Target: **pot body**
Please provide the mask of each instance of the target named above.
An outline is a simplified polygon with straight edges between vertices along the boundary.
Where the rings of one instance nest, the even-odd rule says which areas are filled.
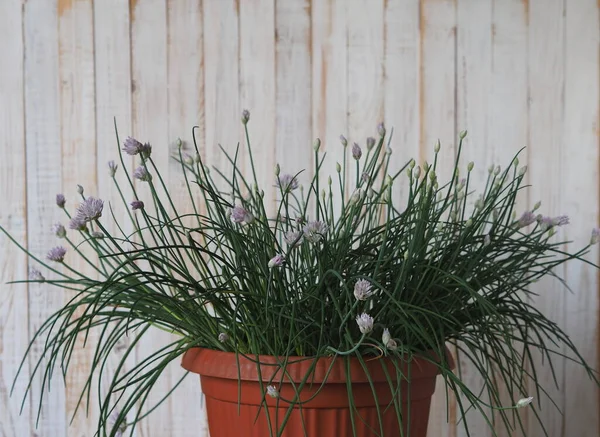
[[[358,359],[329,358],[311,359],[289,356],[283,372],[280,359],[270,356],[246,357],[232,353],[195,348],[185,352],[181,366],[200,375],[201,385],[205,397],[210,435],[216,437],[339,437],[401,437],[426,437],[430,406],[438,369],[434,364],[421,358],[415,358],[409,363],[385,358],[365,362],[371,382]],[[351,387],[354,406],[354,432],[346,378],[347,371],[351,376]],[[273,385],[279,390],[279,399],[263,395],[267,385]],[[397,368],[400,368],[409,381],[396,382]],[[290,403],[297,395],[300,399],[290,408]],[[400,424],[397,415],[398,408],[403,416]],[[283,431],[278,434],[284,424]]]

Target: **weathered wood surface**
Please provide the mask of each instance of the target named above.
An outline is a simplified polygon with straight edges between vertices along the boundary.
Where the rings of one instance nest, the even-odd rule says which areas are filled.
[[[597,0],[1,0],[0,6],[0,131],[0,222],[39,256],[58,243],[49,231],[52,224],[65,218],[54,204],[54,195],[64,191],[72,208],[76,203],[75,183],[85,186],[86,194],[115,197],[114,186],[105,164],[118,156],[112,125],[116,118],[121,136],[132,135],[154,144],[154,157],[164,165],[165,182],[176,191],[183,188],[177,165],[166,165],[179,137],[185,153],[193,154],[191,127],[196,124],[201,156],[217,166],[225,164],[217,144],[230,151],[245,140],[238,120],[244,107],[252,111],[250,128],[259,176],[269,201],[275,201],[272,179],[276,162],[289,174],[307,168],[303,181],[312,175],[312,143],[318,136],[327,155],[323,168],[332,173],[345,156],[338,135],[363,145],[367,136],[375,136],[378,121],[394,130],[392,163],[399,168],[411,157],[431,161],[435,141],[441,140],[444,178],[455,156],[458,131],[469,130],[463,162],[476,161],[474,177],[483,179],[490,164],[507,165],[515,152],[527,145],[520,162],[529,164],[527,180],[534,187],[520,200],[521,209],[541,200],[548,213],[570,215],[572,224],[563,235],[581,245],[589,238],[589,228],[599,222],[600,7]],[[42,412],[36,425],[42,378],[34,378],[33,392],[19,417],[20,402],[30,370],[41,353],[37,345],[11,398],[10,385],[31,334],[70,294],[36,285],[4,286],[7,281],[26,276],[30,262],[4,238],[0,240],[0,437],[92,436],[97,413],[93,404],[88,418],[81,410],[69,426],[92,352],[79,351],[65,387],[57,377],[42,402]],[[598,275],[587,267],[575,264],[561,271],[574,289],[571,295],[553,283],[538,283],[536,305],[566,328],[586,359],[599,363]],[[543,401],[540,413],[551,437],[593,437],[600,435],[599,394],[579,368],[558,359],[555,369],[560,388],[553,388],[552,372],[546,365],[540,374],[564,414]],[[137,431],[138,436],[177,435],[208,435],[197,378],[190,378]],[[447,400],[439,383],[430,419],[430,437],[464,436],[456,399]],[[469,414],[472,437],[493,436],[475,411]],[[162,332],[137,346],[137,359],[170,337]],[[544,435],[531,410],[520,412],[530,436]],[[175,363],[160,382],[160,390],[169,390],[183,373]],[[463,369],[465,380],[475,388],[481,383],[466,364]],[[116,366],[129,339],[115,348],[112,366]],[[175,197],[177,209],[187,211],[185,192]],[[504,437],[519,435],[498,425],[497,432]],[[116,217],[125,217],[126,211],[115,206]],[[516,401],[503,394],[507,404]]]

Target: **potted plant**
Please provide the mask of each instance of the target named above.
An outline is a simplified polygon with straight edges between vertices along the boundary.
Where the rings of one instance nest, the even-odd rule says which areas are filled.
[[[487,416],[497,411],[508,427],[523,425],[510,416],[532,401],[527,390],[529,382],[540,392],[532,356],[536,349],[551,359],[565,345],[596,383],[596,377],[563,330],[536,310],[526,298],[531,284],[571,259],[587,262],[583,257],[600,233],[594,228],[589,245],[576,252],[565,252],[553,232],[569,218],[538,215],[539,204],[521,213],[515,212],[516,197],[523,188],[524,167],[519,169],[516,156],[505,170],[491,167],[485,187],[478,195],[472,189],[470,162],[462,178],[459,171],[463,132],[452,176],[445,183],[437,179],[439,143],[432,164],[417,165],[413,159],[400,169],[390,169],[389,139],[382,124],[362,148],[341,137],[345,161],[325,180],[319,140],[314,145],[314,170],[306,185],[300,185],[301,173],[274,171],[277,199],[275,209],[259,187],[248,137],[249,112],[241,116],[248,146],[249,174],[241,172],[239,149],[227,157],[232,167],[227,170],[210,168],[203,160],[195,143],[195,156],[177,153],[193,214],[179,213],[152,157],[150,144],[127,138],[122,145],[124,153],[139,158],[139,167],[126,178],[131,198],[117,184],[120,200],[127,205],[132,233],[120,224],[112,235],[106,224],[111,215],[102,199],[83,195],[73,215],[69,214],[64,195],[57,195],[56,204],[64,210],[70,225],[57,224],[52,230],[59,239],[76,232],[97,255],[97,261],[85,258],[97,271],[91,277],[69,267],[71,257],[83,254],[72,238],[48,251],[45,259],[29,254],[39,267],[31,270],[29,280],[77,291],[76,296],[42,325],[31,342],[43,337],[44,366],[34,368],[31,378],[44,369],[48,376],[57,365],[66,373],[77,337],[99,329],[89,380],[81,397],[89,393],[93,374],[100,372],[118,338],[127,335],[133,338],[100,403],[99,435],[117,436],[132,429],[143,413],[140,407],[167,364],[179,359],[187,370],[199,374],[206,399],[211,436],[425,436],[431,398],[437,374],[444,378],[447,388],[456,393],[461,413],[474,406]],[[122,365],[151,326],[176,334],[174,341],[126,371]],[[449,344],[483,376],[485,397],[464,385],[445,344]],[[502,405],[499,393],[505,385],[514,399],[511,406]],[[404,183],[406,202],[399,204],[396,187]],[[109,162],[108,171],[114,177],[119,165]],[[556,351],[541,339],[552,337]],[[487,375],[492,366],[499,369],[494,378]]]

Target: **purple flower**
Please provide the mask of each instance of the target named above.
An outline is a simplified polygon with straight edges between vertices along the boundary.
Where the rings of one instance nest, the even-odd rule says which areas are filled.
[[[91,233],[91,235],[93,238],[100,239],[104,238],[104,234],[103,233],[98,231],[95,231]]]
[[[142,152],[144,145],[140,142],[134,138],[130,137],[127,137],[124,142],[122,150],[129,155],[133,156],[138,154]]]
[[[141,146],[140,153],[143,158],[146,159],[150,157],[152,150],[152,145],[151,147],[150,143],[146,142]]]
[[[73,230],[85,231],[87,230],[86,221],[81,217],[77,215],[70,220],[69,224],[69,228]]]
[[[115,161],[112,160],[108,162],[109,173],[110,177],[114,177],[118,166],[115,162]]]
[[[381,122],[378,126],[377,128],[378,132],[381,137],[385,136],[386,132],[386,130],[385,126],[383,122]]]
[[[58,246],[53,248],[47,253],[47,259],[57,262],[63,262],[66,253],[66,249],[62,246]]]
[[[150,174],[144,166],[140,166],[135,169],[133,173],[133,177],[141,181],[149,182],[152,178]]]
[[[29,269],[29,280],[36,281],[43,281],[46,279],[38,269],[32,267],[32,268]]]
[[[288,174],[283,174],[285,175],[278,176],[276,182],[277,187],[283,192],[291,191],[297,189],[299,185],[297,180],[295,176]]]
[[[376,139],[372,137],[368,137],[366,141],[367,149],[367,150],[371,150],[374,147]]]
[[[270,269],[275,267],[279,267],[283,265],[285,262],[285,258],[283,254],[277,254],[268,262],[268,266]]]
[[[312,243],[316,243],[320,241],[324,237],[327,232],[329,228],[328,228],[327,224],[321,221],[312,221],[303,227],[304,236],[308,241]]]
[[[357,143],[354,143],[352,149],[352,155],[355,160],[359,160],[360,159],[362,155],[362,151],[360,147]]]
[[[591,233],[590,245],[594,245],[597,244],[600,238],[600,228],[594,228]]]
[[[564,215],[560,216],[559,216],[552,218],[552,222],[553,226],[561,226],[566,225],[570,223],[569,218],[568,216]]]
[[[65,196],[62,194],[57,194],[56,197],[56,203],[58,207],[63,208],[64,208],[66,201]]]
[[[302,231],[287,231],[284,236],[284,240],[286,244],[293,247],[297,247],[301,245],[303,241],[303,235]]]
[[[231,220],[235,223],[251,223],[254,219],[253,215],[242,206],[235,206],[231,208],[230,215]]]
[[[367,280],[363,279],[359,279],[355,284],[354,289],[354,295],[357,300],[362,301],[366,300],[373,294],[372,287],[371,283]]]
[[[250,118],[250,112],[246,109],[245,108],[242,112],[241,120],[244,125],[246,125],[248,122]]]
[[[362,314],[356,317],[356,321],[361,333],[366,334],[372,331],[373,327],[374,321],[373,317],[372,317],[366,313],[363,312]]]
[[[83,221],[87,222],[99,219],[102,215],[103,207],[103,200],[92,197],[89,197],[77,207],[77,216]]]
[[[277,389],[274,385],[268,385],[267,388],[267,393],[270,397],[277,398],[279,397],[279,393]]]
[[[569,220],[568,216],[561,216],[553,217],[538,215],[536,219],[538,222],[542,231],[547,230],[555,226],[561,226],[569,224]]]
[[[120,411],[116,408],[115,408],[108,418],[107,422],[108,428],[109,426],[108,432],[112,432],[117,425],[118,420],[120,415]],[[126,418],[123,418],[123,421],[119,425],[117,430],[114,437],[122,437],[127,428]]]
[[[55,223],[52,227],[52,232],[59,238],[65,238],[66,234],[66,230],[64,226],[63,225],[59,223]]]
[[[143,209],[144,207],[144,202],[139,200],[135,200],[130,203],[131,207],[132,210],[136,210]]]
[[[524,227],[529,225],[535,222],[536,220],[536,216],[533,212],[529,211],[527,211],[523,213],[521,217],[518,221],[518,226],[520,227]]]

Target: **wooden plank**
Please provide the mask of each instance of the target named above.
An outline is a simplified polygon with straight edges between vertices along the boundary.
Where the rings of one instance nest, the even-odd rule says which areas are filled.
[[[344,159],[344,149],[340,143],[340,135],[349,136],[348,116],[348,79],[347,75],[348,63],[348,31],[347,2],[343,0],[334,0],[327,2],[312,2],[312,76],[313,138],[321,138],[321,153],[326,153],[321,172],[325,179],[329,175],[336,176],[336,161],[343,165]],[[334,209],[338,209],[340,205],[340,197],[334,194]],[[350,141],[347,152],[349,157],[352,145]],[[350,157],[346,161],[350,164]]]
[[[63,189],[68,193],[73,193],[75,199],[76,187],[79,184],[84,187],[84,196],[98,196],[96,175],[95,120],[94,45],[93,38],[93,9],[91,0],[60,0],[58,4],[59,24],[59,82],[61,138],[62,178]],[[76,435],[85,435],[97,426],[97,409],[93,403],[86,414],[86,404],[78,405],[82,391],[85,386],[93,357],[96,332],[92,332],[88,339],[89,343],[85,349],[83,343],[84,335],[81,335],[73,353],[66,380],[66,406],[67,420],[72,421],[69,425],[69,433]],[[96,270],[71,250],[70,256],[67,262],[73,269],[87,276],[96,277]],[[79,249],[90,259],[95,260],[93,248],[83,244]],[[77,232],[69,232],[70,237],[76,245],[84,240]],[[75,296],[75,292],[65,292],[65,304]],[[96,398],[95,387],[92,387],[92,399]],[[69,209],[74,214],[75,200]],[[83,200],[78,196],[77,203]]]
[[[3,207],[0,213],[0,225],[6,229],[21,243],[26,245],[27,216],[26,203],[26,185],[24,181],[26,172],[25,143],[24,71],[23,9],[19,2],[5,2],[0,5],[0,57],[10,68],[0,69],[0,94],[2,98],[0,109],[0,154],[3,158],[0,162],[0,190],[3,194]],[[26,279],[28,262],[26,255],[11,243],[3,234],[0,238],[0,284],[1,289],[0,310],[0,406],[0,435],[6,436],[31,435],[30,405],[26,402],[23,414],[19,416],[20,408],[20,401],[25,391],[29,376],[29,370],[26,366],[19,380],[12,398],[10,398],[10,390],[28,342],[28,288],[26,284],[16,285],[5,285],[10,281]]]
[[[310,147],[313,141],[312,134],[312,88],[311,65],[311,1],[277,0],[276,5],[275,29],[276,41],[276,135],[275,143],[276,151],[276,160],[281,166],[282,173],[294,174],[302,170],[306,170],[297,179],[306,186],[313,174],[313,154]]]
[[[530,0],[529,5],[529,56],[528,60],[530,100],[529,112],[530,122],[530,180],[533,185],[531,193],[533,199],[540,199],[543,206],[540,212],[545,215],[555,216],[569,213],[565,209],[566,187],[559,177],[548,177],[548,175],[560,175],[564,174],[567,151],[565,147],[564,110],[565,31],[564,20],[564,0]],[[548,278],[540,281],[532,289],[541,294],[534,301],[536,307],[544,314],[560,326],[564,326],[565,316],[566,292],[559,283]],[[558,437],[563,435],[564,418],[545,397],[542,397],[540,415],[542,422],[550,437]],[[560,409],[564,408],[564,390],[555,387],[551,371],[547,363],[543,367],[541,357],[537,357],[535,362],[538,372],[539,383],[546,388]],[[553,362],[559,386],[564,388],[564,361],[558,358]],[[544,435],[532,411],[528,416],[528,434]],[[561,228],[555,238],[565,238],[564,228]],[[564,267],[555,272],[560,275],[564,275]]]
[[[96,101],[96,115],[97,175],[99,192],[105,201],[109,203],[123,231],[130,233],[133,229],[127,211],[127,206],[120,200],[116,185],[108,173],[107,162],[113,160],[119,165],[115,177],[127,200],[132,198],[131,190],[119,161],[120,147],[116,143],[114,124],[115,119],[122,139],[131,134],[131,86],[130,61],[130,27],[129,4],[120,0],[110,0],[100,3],[94,1],[94,26]],[[109,386],[129,344],[130,338],[122,337],[114,348],[103,375],[101,394],[106,397]],[[112,235],[119,235],[120,233],[109,212],[104,224]],[[135,357],[130,355],[121,373],[131,369],[135,364]],[[131,170],[134,163],[133,158],[123,155],[127,170]],[[108,211],[108,203],[104,206]]]
[[[168,43],[167,47],[168,63],[168,139],[172,155],[177,153],[175,140],[179,138],[191,148],[192,142],[192,126],[200,126],[196,131],[198,137],[203,139],[205,134],[204,125],[203,28],[202,0],[169,0],[167,4],[168,10]],[[208,434],[206,422],[200,414],[203,410],[204,404],[197,375],[189,374],[170,399],[171,421],[170,434],[180,436],[203,436]],[[169,158],[169,174],[167,183],[172,197],[179,214],[193,214],[194,210],[190,199],[181,167],[176,160]],[[177,360],[170,365],[170,384],[175,386],[186,373]],[[197,221],[190,217],[182,221],[189,226],[197,225]],[[203,208],[200,202],[200,195],[195,195],[201,213]],[[193,272],[193,266],[189,261],[186,266]],[[190,428],[190,421],[195,425]],[[197,193],[197,188],[191,188]]]
[[[204,34],[204,67],[205,139],[200,145],[205,152],[208,163],[221,169],[227,169],[226,159],[218,148],[219,143],[230,153],[234,153],[236,144],[241,141],[242,135],[240,120],[242,108],[239,101],[239,41],[238,2],[234,0],[205,0],[203,4]],[[257,112],[252,118],[261,116]]]
[[[377,137],[377,125],[383,121],[384,112],[383,71],[385,46],[384,5],[384,0],[352,0],[347,2],[347,21],[353,25],[348,26],[347,34],[348,38],[347,42],[348,58],[347,70],[348,90],[347,104],[348,108],[348,131],[349,141],[359,143],[366,153],[366,138],[370,136]],[[355,181],[353,173],[350,181]]]
[[[255,166],[258,179],[258,185],[265,191],[265,206],[267,214],[275,212],[275,184],[273,183],[275,162],[275,86],[275,19],[275,0],[248,0],[239,3],[239,35],[240,39],[239,54],[240,88],[239,93],[241,105],[251,111],[251,120],[248,124]],[[246,164],[246,173],[252,181],[249,160]],[[240,144],[246,144],[245,140]]]
[[[600,68],[599,50],[600,42],[599,22],[600,18],[600,4],[592,0],[578,2],[566,2],[565,42],[566,46],[564,102],[564,140],[562,145],[565,155],[564,172],[560,182],[565,188],[564,211],[570,215],[572,224],[565,230],[569,240],[575,241],[570,246],[572,252],[589,242],[590,228],[599,226],[599,201],[600,197],[598,169],[600,138],[600,90],[599,86]],[[564,327],[585,359],[597,368],[599,338],[598,327],[599,279],[597,270],[581,263],[570,263],[565,270],[566,279],[576,293],[565,295],[565,314]],[[567,361],[565,365],[564,396],[564,423],[563,437],[575,436],[590,437],[600,435],[598,388],[588,379],[581,367]],[[595,262],[599,261],[597,245],[586,258]]]
[[[489,109],[493,103],[490,98],[492,59],[492,0],[483,0],[476,2],[465,0],[457,0],[456,80],[456,126],[458,131],[467,130],[460,166],[462,177],[466,177],[466,164],[471,161],[475,161],[475,167],[471,175],[474,189],[483,190],[488,173],[487,169],[492,160],[493,148],[489,139],[488,127],[490,114]],[[493,434],[482,413],[491,418],[492,412],[484,406],[482,411],[472,407],[461,421],[461,409],[456,409],[457,437],[471,435],[484,437]],[[484,386],[484,381],[477,369],[463,353],[458,356],[462,382],[474,393],[481,393]],[[463,408],[468,409],[471,405],[465,396],[461,396]],[[484,402],[489,403],[487,395],[482,395]]]
[[[56,238],[51,235],[50,228],[54,222],[65,219],[64,214],[54,204],[55,195],[61,192],[61,148],[58,52],[58,17],[56,3],[43,0],[29,1],[24,4],[25,80],[26,146],[27,168],[26,174],[27,200],[27,230],[29,251],[42,258],[50,248],[57,244]],[[39,435],[67,435],[67,414],[65,404],[65,390],[59,374],[55,373],[52,383],[52,390],[48,393],[41,393],[42,379],[37,375],[32,386],[31,407],[31,429],[35,429],[37,408],[43,394],[42,413],[39,424],[35,431]],[[29,290],[29,337],[33,335],[43,321],[63,304],[63,292],[58,289],[50,290],[42,285],[30,285]],[[41,345],[37,344],[29,358],[29,365],[34,367],[41,354]],[[67,205],[74,206],[73,190],[67,193]]]
[[[166,164],[170,158],[168,131],[167,54],[167,9],[165,0],[145,0],[130,2],[131,38],[131,72],[133,93],[132,98],[132,135],[143,142],[149,141],[152,145],[152,159],[161,166],[161,173],[164,180],[169,180],[169,168]],[[170,398],[163,403],[138,426],[139,437],[147,437],[157,435],[169,435],[175,426]],[[170,335],[160,330],[151,330],[136,348],[136,359],[138,363],[167,343],[170,339]],[[147,401],[143,411],[153,407],[171,388],[171,368],[167,368],[155,385]],[[140,199],[150,204],[150,191],[143,181],[137,187]],[[151,212],[155,214],[155,209],[150,207]]]
[[[384,88],[384,118],[388,131],[393,133],[391,146],[393,150],[390,163],[392,169],[400,169],[408,160],[419,158],[419,0],[388,0],[385,4],[384,15],[385,19]],[[399,177],[399,182],[394,188],[394,192],[403,203],[408,197],[408,187],[407,178]]]
[[[446,181],[451,175],[455,153],[455,139],[457,135],[455,127],[455,115],[456,27],[456,2],[451,0],[438,1],[424,0],[420,2],[419,24],[420,38],[419,105],[419,158],[417,162],[425,160],[432,164],[434,153],[433,149],[436,141],[441,140],[441,148],[438,169],[439,180]],[[429,436],[456,436],[456,421],[457,409],[456,402],[451,392],[446,392],[445,384],[442,378],[438,378],[432,402],[428,433]]]
[[[516,152],[528,143],[528,116],[527,9],[521,0],[493,2],[491,59],[492,65],[487,124],[489,154],[486,161],[479,164],[475,171],[486,171],[489,165],[494,164],[506,167]],[[521,193],[516,209],[519,213],[531,208],[538,199],[532,199],[528,190]],[[502,422],[500,415],[496,414],[496,432],[502,437],[515,437],[523,435],[519,430],[508,430]],[[501,393],[502,406],[512,405],[516,398],[526,395],[517,393],[511,396],[505,388]],[[529,149],[526,149],[519,158],[522,166],[529,163],[528,157]],[[530,412],[529,408],[518,412],[523,420]],[[481,146],[471,141],[473,151],[478,152]],[[525,182],[529,182],[529,174],[525,173]]]

